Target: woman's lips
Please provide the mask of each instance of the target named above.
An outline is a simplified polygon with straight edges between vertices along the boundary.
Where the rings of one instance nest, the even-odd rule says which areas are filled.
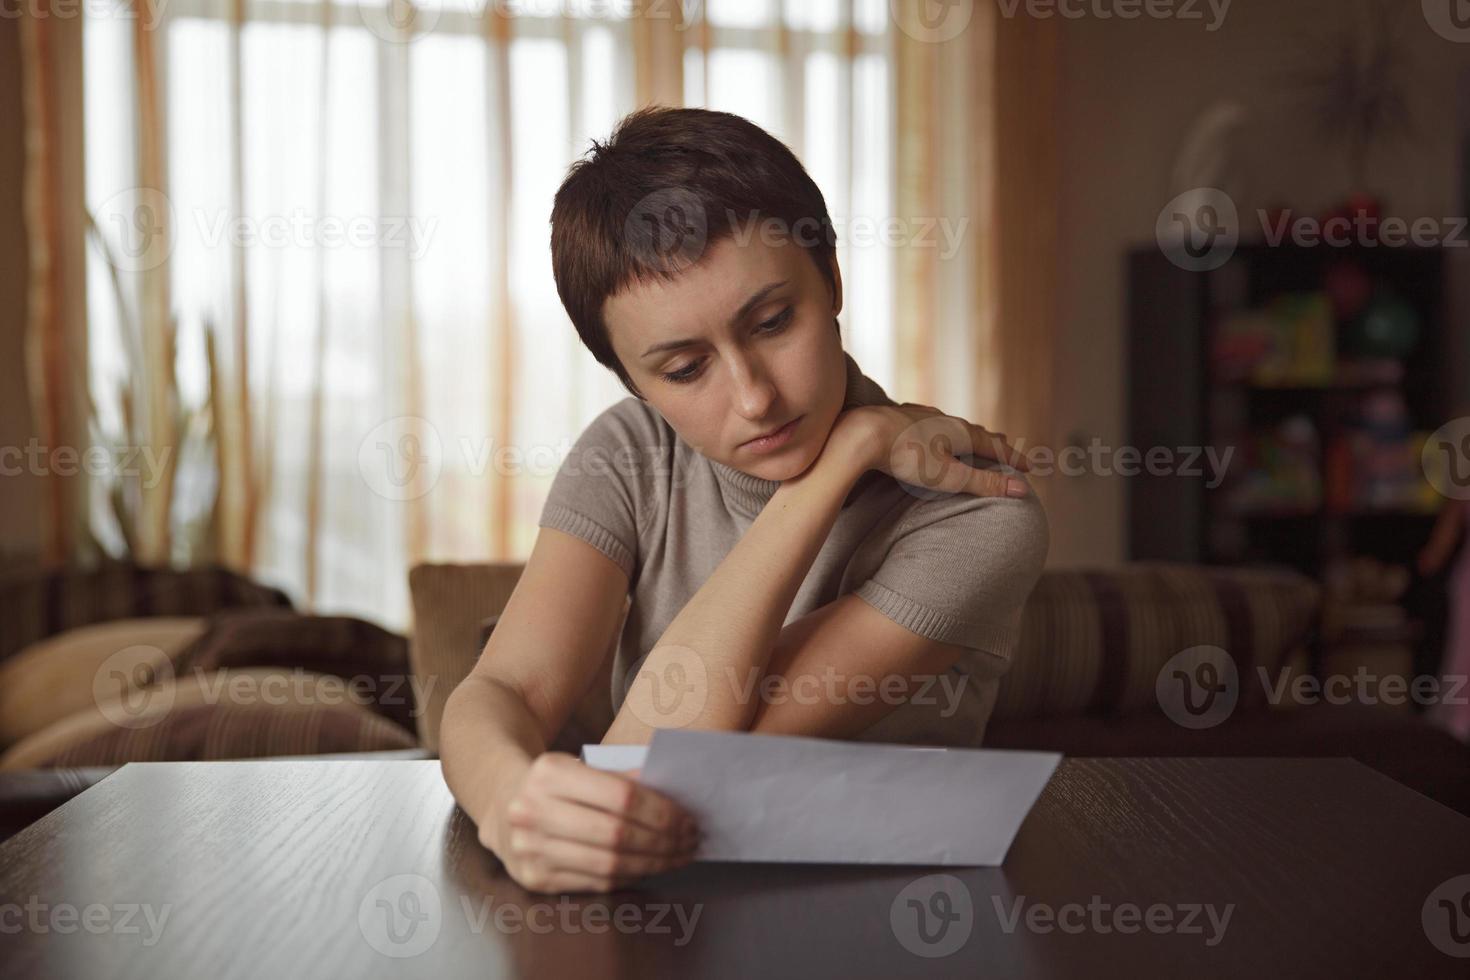
[[[756,453],[762,453],[774,451],[789,442],[795,430],[804,416],[799,416],[771,435],[744,443],[741,448]]]

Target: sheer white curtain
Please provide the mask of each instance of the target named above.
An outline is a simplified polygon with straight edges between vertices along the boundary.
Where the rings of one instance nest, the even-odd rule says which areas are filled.
[[[677,5],[560,0],[390,7],[314,0],[169,0],[155,25],[90,11],[85,27],[86,198],[100,237],[114,250],[88,249],[89,375],[102,425],[128,425],[118,390],[138,356],[152,363],[156,393],[168,345],[136,354],[170,311],[176,325],[180,411],[202,406],[212,390],[212,437],[188,442],[189,422],[160,420],[183,451],[170,500],[162,505],[174,534],[153,535],[153,557],[186,557],[179,526],[205,519],[216,478],[221,502],[210,534],[220,559],[287,589],[303,605],[361,615],[402,629],[409,618],[405,572],[416,561],[522,560],[530,550],[545,489],[579,431],[624,391],[581,347],[554,291],[548,244],[551,198],[568,165],[637,105],[653,69],[638,59],[643,16],[677,49],[684,103],[740,112],[791,145],[824,192],[839,232],[846,344],[868,373],[891,389],[894,381],[894,247],[882,239],[881,220],[894,210],[892,38],[886,0],[743,0]],[[120,538],[101,499],[94,501],[96,533],[110,547]]]

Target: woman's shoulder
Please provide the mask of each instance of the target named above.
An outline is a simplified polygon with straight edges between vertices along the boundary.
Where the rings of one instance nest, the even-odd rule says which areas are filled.
[[[1050,532],[1047,515],[1034,487],[1028,481],[1029,493],[1021,498],[977,496],[965,493],[941,493],[891,481],[899,497],[894,533],[899,538],[913,535],[936,541],[949,540],[997,549],[1026,565],[1042,566],[1049,550]],[[1000,469],[1001,463],[982,457],[963,456],[961,461],[981,469]],[[1025,474],[1007,469],[1008,474],[1026,480]]]

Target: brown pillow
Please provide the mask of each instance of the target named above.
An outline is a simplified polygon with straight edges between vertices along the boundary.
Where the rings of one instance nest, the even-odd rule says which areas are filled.
[[[202,617],[146,617],[106,622],[75,628],[29,645],[0,664],[0,747],[11,745],[61,719],[94,706],[97,698],[119,693],[118,683],[135,688],[175,668],[183,651],[206,630]]]
[[[275,667],[331,674],[350,680],[357,690],[369,695],[369,703],[384,716],[411,730],[418,710],[409,662],[407,638],[354,617],[305,615],[290,610],[252,609],[217,612],[207,619],[207,628],[180,656],[179,671],[206,672],[224,668]]]
[[[407,749],[415,746],[413,734],[353,699],[351,689],[338,677],[272,668],[187,674],[146,688],[127,698],[108,699],[59,721],[15,744],[0,759],[0,771],[47,767],[113,765],[134,761],[187,761]]]

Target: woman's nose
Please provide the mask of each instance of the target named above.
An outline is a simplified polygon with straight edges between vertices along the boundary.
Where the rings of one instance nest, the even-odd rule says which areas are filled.
[[[735,392],[735,404],[743,416],[754,420],[766,416],[775,399],[775,390],[763,365],[757,359],[732,360],[733,383]]]

